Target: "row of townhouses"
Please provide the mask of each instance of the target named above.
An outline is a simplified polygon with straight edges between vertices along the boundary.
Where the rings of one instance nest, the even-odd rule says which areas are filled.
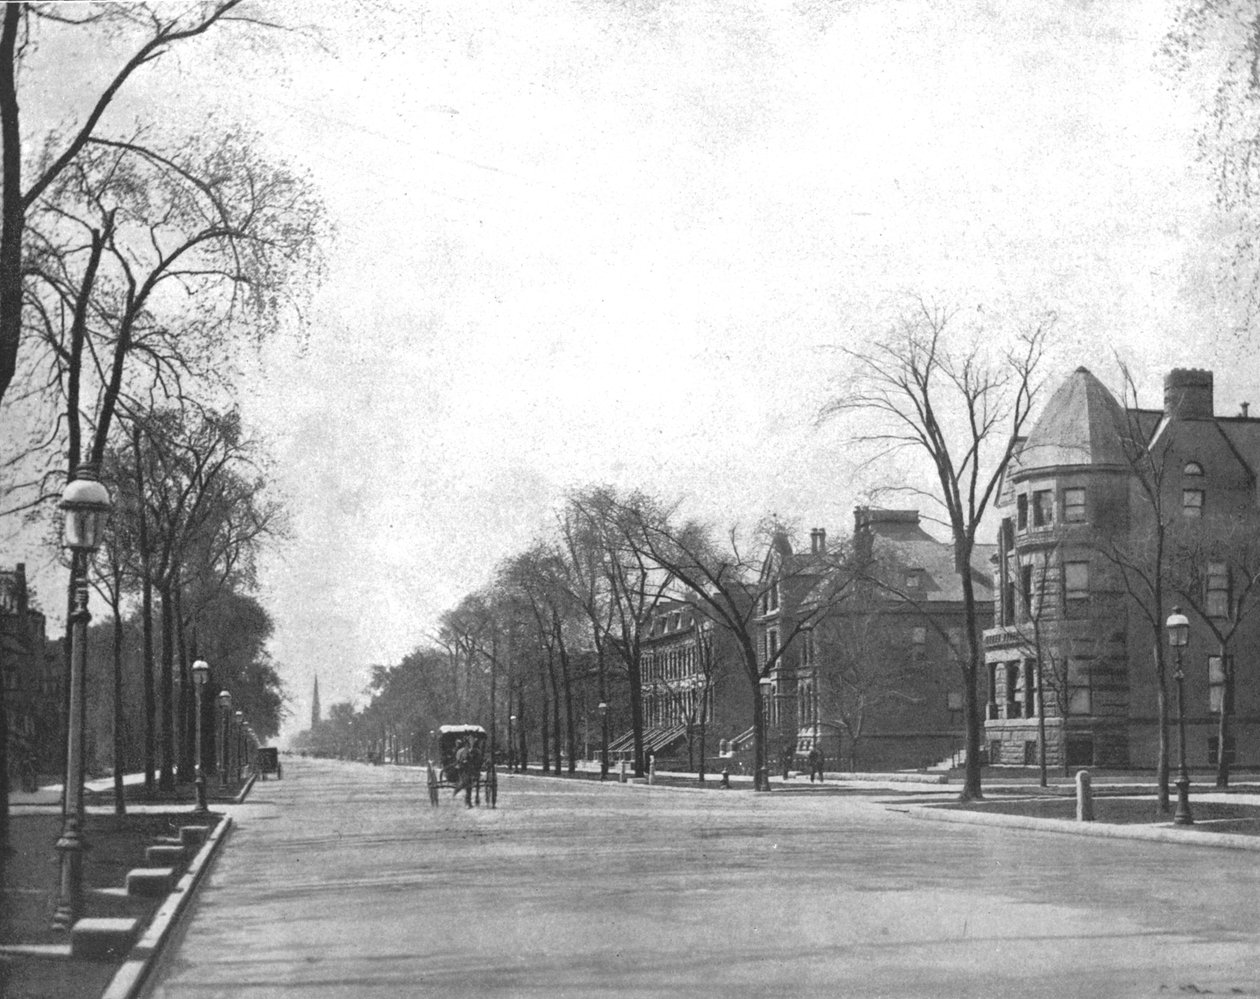
[[[1215,414],[1212,373],[1177,369],[1166,376],[1163,409],[1127,408],[1083,366],[1054,391],[1028,436],[1019,442],[996,501],[996,543],[976,547],[969,570],[981,610],[984,668],[979,695],[989,764],[1037,764],[1043,742],[1051,766],[1154,767],[1159,745],[1157,642],[1164,641],[1164,617],[1178,604],[1191,621],[1191,639],[1182,652],[1189,765],[1213,765],[1222,749],[1236,764],[1260,766],[1260,685],[1252,677],[1260,632],[1260,555],[1259,418]],[[872,770],[956,764],[964,745],[963,684],[958,658],[965,654],[962,590],[952,545],[926,530],[918,511],[858,507],[844,558],[874,569],[828,610],[817,607],[820,576],[837,570],[824,528],[811,530],[809,549],[796,552],[786,535],[776,535],[765,558],[756,617],[765,673],[760,685],[773,759],[799,758],[818,745],[831,766]],[[752,690],[732,640],[683,601],[659,604],[644,649],[642,677],[646,748],[658,758],[693,766],[701,752],[710,764],[748,764]],[[1174,655],[1164,647],[1164,694],[1175,711]],[[1228,699],[1233,723],[1221,745],[1221,709]],[[1156,557],[1164,568],[1157,594],[1149,586]],[[614,741],[614,753],[630,751],[630,733]]]
[[[63,707],[61,659],[47,638],[45,616],[31,605],[24,564],[19,563],[11,570],[0,571],[0,673],[4,686],[4,697],[12,787],[17,785],[22,761],[27,761],[38,770],[46,772],[54,769],[60,757]]]

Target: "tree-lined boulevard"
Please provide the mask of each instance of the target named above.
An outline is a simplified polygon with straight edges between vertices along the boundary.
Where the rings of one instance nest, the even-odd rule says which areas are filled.
[[[816,793],[758,795],[523,776],[503,777],[499,809],[430,808],[421,770],[293,758],[282,781],[257,784],[248,803],[233,809],[237,825],[154,979],[153,997],[388,996],[814,995],[895,996],[1151,996],[1188,993],[1256,995],[1260,937],[1253,916],[1260,881],[1253,853],[936,823],[914,819],[886,803],[921,801],[924,795],[851,785]]]
[[[97,999],[95,979],[141,967],[151,996],[1053,996],[1259,995],[1260,801],[1260,428],[1250,407],[1260,307],[1260,18],[1245,0],[729,4],[723,1],[499,4],[305,0],[6,4],[0,29],[0,998]],[[1055,833],[991,821],[1036,766],[1027,801],[1068,809],[1068,780],[1140,784],[1130,815]],[[464,808],[448,786],[484,773],[499,807]],[[931,821],[933,801],[980,825]]]

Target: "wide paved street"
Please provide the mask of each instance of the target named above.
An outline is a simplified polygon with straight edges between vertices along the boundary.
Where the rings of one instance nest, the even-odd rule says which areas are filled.
[[[429,806],[420,771],[297,759],[285,761],[285,780],[257,784],[249,803],[234,810],[238,825],[166,958],[152,994],[159,997],[597,996],[1077,996],[1260,995],[1260,882],[1253,853],[948,825],[915,820],[884,809],[882,792],[828,796],[703,792],[527,778],[505,778],[498,811]]]

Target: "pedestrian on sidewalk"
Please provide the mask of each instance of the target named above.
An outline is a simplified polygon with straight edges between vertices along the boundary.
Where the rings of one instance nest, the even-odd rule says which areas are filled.
[[[791,765],[793,761],[794,753],[794,747],[790,745],[784,748],[782,759],[783,777],[785,781],[789,779],[789,773]]]
[[[823,769],[824,759],[819,747],[816,745],[811,748],[807,758],[809,764],[810,782],[813,783],[817,773],[818,783],[823,782]]]

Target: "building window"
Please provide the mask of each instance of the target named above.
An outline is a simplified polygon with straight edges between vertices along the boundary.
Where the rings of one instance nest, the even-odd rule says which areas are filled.
[[[779,648],[779,637],[777,629],[769,629],[766,634],[766,658],[767,664],[773,663],[777,655]]]
[[[1069,734],[1066,738],[1066,751],[1067,763],[1068,767],[1093,766],[1094,744],[1092,736],[1087,734]]]
[[[1208,740],[1208,764],[1212,766],[1218,765],[1219,759],[1219,736],[1210,736]],[[1236,746],[1234,736],[1227,736],[1225,747],[1226,764],[1233,765],[1236,761]]]
[[[777,581],[772,584],[768,594],[769,604],[769,610],[773,611],[778,609],[779,603],[779,587]]]
[[[1230,577],[1228,565],[1223,562],[1208,562],[1206,582],[1206,609],[1208,617],[1229,619],[1230,591]]]
[[[947,693],[947,708],[949,715],[949,721],[951,726],[959,726],[963,724],[964,718],[964,704],[962,691],[951,691]]]
[[[1015,619],[1017,600],[1017,590],[1014,582],[1007,582],[1006,587],[1005,596],[1002,608],[1002,619],[1004,625],[1011,625],[1015,623]]]
[[[1017,496],[1017,529],[1024,532],[1028,526],[1028,498],[1026,494],[1021,494]]]
[[[988,678],[987,719],[992,720],[997,718],[998,684],[998,675],[999,663],[988,663]]]
[[[1021,664],[1018,662],[1008,663],[1006,670],[1006,710],[1005,717],[1009,719],[1016,719],[1021,717],[1021,709],[1022,677]]]
[[[989,763],[993,765],[1000,764],[1002,760],[1001,747],[1001,742],[997,740],[992,740],[989,744]]]
[[[913,648],[914,658],[922,658],[925,652],[927,640],[927,631],[926,627],[914,627],[911,632],[911,637]]]
[[[1038,490],[1033,493],[1032,511],[1034,527],[1042,527],[1050,525],[1053,520],[1053,493],[1049,490]]]
[[[1022,682],[1022,687],[1024,711],[1024,717],[1031,718],[1036,716],[1036,660],[1027,658],[1024,662],[1024,668]]]
[[[1022,615],[1025,620],[1033,616],[1033,594],[1032,590],[1033,580],[1033,567],[1028,564],[1020,565],[1020,573],[1022,604]]]
[[[1205,492],[1201,489],[1184,489],[1182,501],[1183,515],[1189,518],[1202,518]]]
[[[1011,518],[1004,518],[1001,522],[1000,544],[1009,552],[1014,547],[1014,525]]]
[[[1224,705],[1227,712],[1232,711],[1233,705],[1227,702],[1226,695],[1227,691],[1225,661],[1220,655],[1214,655],[1208,657],[1209,689],[1209,708],[1211,712],[1220,714]]]
[[[917,590],[920,586],[921,578],[919,572],[913,572],[905,576],[905,586],[907,590]]]
[[[1192,518],[1200,518],[1203,511],[1205,492],[1198,480],[1202,478],[1204,473],[1202,466],[1196,462],[1189,462],[1183,468],[1183,477],[1193,480],[1183,487],[1182,503],[1183,515]]]
[[[1038,764],[1038,743],[1034,740],[1028,740],[1024,741],[1023,760],[1024,766],[1033,766]]]
[[[1081,618],[1087,616],[1089,604],[1089,563],[1080,561],[1064,562],[1063,575],[1065,613],[1068,618]]]
[[[1083,716],[1092,714],[1092,699],[1089,664],[1082,660],[1069,660],[1067,668],[1067,708],[1069,716]]]
[[[1069,488],[1064,490],[1064,521],[1070,523],[1081,523],[1086,521],[1085,496],[1085,488]]]

